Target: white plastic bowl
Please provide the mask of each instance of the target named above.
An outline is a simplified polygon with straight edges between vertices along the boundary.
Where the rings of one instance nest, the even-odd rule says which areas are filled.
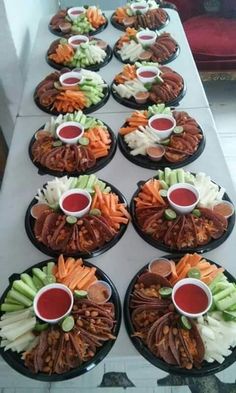
[[[89,192],[83,189],[75,188],[77,189],[72,189],[67,191],[62,194],[59,200],[59,205],[61,209],[65,214],[69,216],[73,216],[79,218],[83,216],[88,213],[89,210],[92,202],[92,200],[91,196]],[[63,206],[63,202],[65,198],[73,194],[78,194],[86,196],[88,200],[88,204],[84,209],[77,211],[72,211],[66,210]]]
[[[95,302],[98,304],[103,304],[107,302],[110,298],[112,294],[112,290],[110,285],[105,281],[101,280],[99,280],[97,281],[88,288],[88,299],[94,302],[93,298],[91,297],[90,299],[90,293],[89,293],[91,289],[92,288],[93,288],[99,285],[103,285],[104,289],[106,289],[108,293],[108,295],[106,299],[107,300],[105,300],[101,302]]]
[[[167,196],[167,198],[171,207],[177,212],[181,214],[187,214],[191,212],[197,205],[199,201],[199,193],[197,189],[192,185],[187,183],[176,183],[168,189]],[[192,191],[196,197],[196,202],[193,203],[193,204],[185,206],[179,205],[172,201],[170,196],[173,191],[177,189],[186,189]]]
[[[70,72],[66,72],[62,74],[59,78],[59,80],[62,86],[67,87],[72,87],[81,84],[83,81],[84,77],[83,77],[81,72],[72,71]],[[80,81],[73,83],[68,83],[64,81],[67,79],[69,78],[76,78]]]
[[[183,315],[190,318],[197,318],[208,312],[212,304],[212,294],[209,288],[205,283],[198,279],[190,278],[184,278],[176,283],[173,288],[172,295],[172,300],[176,309]],[[190,313],[185,311],[176,303],[175,298],[176,291],[181,287],[187,284],[192,284],[197,286],[204,290],[205,294],[207,295],[208,301],[208,306],[202,312],[196,313]],[[193,299],[193,301],[197,302],[197,299]]]
[[[68,315],[69,315],[72,309],[73,305],[73,301],[74,301],[72,292],[71,291],[68,287],[62,284],[58,283],[54,283],[45,286],[40,289],[34,299],[33,306],[34,311],[37,317],[44,321],[48,323],[55,324],[57,323]],[[38,309],[38,301],[41,295],[47,291],[55,288],[57,288],[62,290],[68,294],[69,294],[71,301],[70,307],[68,309],[65,314],[63,314],[60,318],[54,319],[49,319],[42,317]]]
[[[148,4],[144,1],[145,2],[135,2],[130,5],[130,7],[134,14],[139,13],[139,11],[142,15],[143,14],[147,12],[149,8]],[[143,8],[138,8],[138,7],[142,7]]]
[[[146,83],[152,83],[155,79],[156,78],[160,75],[160,71],[158,67],[154,66],[142,66],[138,68],[136,72],[137,72],[137,76],[140,81],[145,84]],[[141,73],[146,71],[149,72],[149,71],[155,73],[155,76],[149,76],[151,77],[146,76],[142,76]]]
[[[142,44],[144,46],[150,46],[154,44],[156,40],[157,36],[157,33],[155,31],[149,30],[142,30],[137,33],[136,36],[140,44]],[[149,36],[152,38],[146,39],[142,39],[143,36]]]
[[[81,137],[83,136],[84,132],[84,126],[78,122],[68,121],[69,122],[65,122],[58,126],[56,130],[56,133],[58,137],[63,143],[70,144],[76,144]],[[63,137],[60,135],[60,131],[67,126],[71,126],[76,127],[81,131],[80,135],[74,138],[69,138]]]
[[[71,36],[68,40],[68,43],[75,49],[77,48],[82,44],[88,43],[89,42],[89,38],[87,36],[83,35],[73,35],[75,36]],[[73,42],[75,41],[78,40],[84,41],[78,44],[74,43]]]
[[[80,15],[86,11],[84,7],[71,7],[73,8],[69,8],[67,12],[68,15],[72,21],[76,20],[78,17]],[[74,13],[74,12],[79,12],[75,14]]]
[[[152,131],[156,133],[157,136],[161,139],[165,139],[169,137],[173,131],[173,130],[176,126],[176,122],[173,116],[165,114],[155,114],[157,115],[153,115],[149,120],[148,123],[149,129],[150,127]],[[172,126],[170,128],[163,131],[152,127],[152,122],[156,119],[167,119],[171,121],[172,122]]]

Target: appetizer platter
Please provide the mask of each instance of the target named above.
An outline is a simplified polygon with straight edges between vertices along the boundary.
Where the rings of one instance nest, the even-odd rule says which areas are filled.
[[[156,62],[160,64],[166,64],[172,61],[178,56],[180,49],[178,44],[175,40],[170,33],[164,32],[160,34],[154,31],[147,29],[141,29],[137,30],[134,28],[127,28],[125,32],[116,43],[113,51],[116,58],[123,63],[133,64],[137,61],[149,61]]]
[[[49,26],[49,30],[54,34],[61,37],[68,37],[69,34],[86,34],[93,35],[97,34],[101,32],[107,27],[108,21],[107,19],[100,9],[95,6],[88,6],[84,6],[72,7],[65,9],[60,9],[53,17],[50,21]]]
[[[90,113],[99,109],[106,104],[109,98],[109,87],[99,74],[95,72],[83,69],[75,70],[72,71],[68,68],[63,68],[59,71],[56,71],[50,74],[39,83],[36,88],[34,94],[34,100],[36,105],[43,111],[50,114],[55,115],[70,113],[81,110],[86,114]]]
[[[84,115],[81,110],[72,114],[60,115],[56,118],[52,117],[46,124],[36,131],[29,144],[29,154],[32,161],[39,170],[39,174],[49,174],[55,176],[71,175],[76,176],[93,173],[101,169],[109,163],[115,154],[117,144],[115,135],[111,129],[104,123],[100,120]]]
[[[123,31],[128,27],[141,28],[139,27],[148,28],[152,30],[160,29],[167,25],[169,21],[169,16],[167,12],[157,4],[155,0],[137,0],[127,2],[125,6],[117,8],[111,17],[111,24],[116,28]]]
[[[168,106],[176,106],[185,94],[185,90],[184,81],[181,75],[174,71],[169,67],[165,66],[161,66],[157,63],[145,62],[135,62],[135,65],[127,64],[125,65],[120,73],[116,75],[111,86],[111,93],[115,100],[124,106],[136,109],[146,109],[149,105],[163,103]]]
[[[235,223],[235,214],[234,207],[224,188],[219,186],[211,180],[210,176],[200,172],[193,174],[182,169],[176,169],[164,168],[164,170],[158,170],[157,177],[152,178],[145,182],[140,182],[138,189],[132,197],[131,206],[132,221],[136,230],[143,239],[154,247],[161,250],[173,252],[200,252],[209,251],[217,247],[225,241],[232,231]]]
[[[163,104],[149,106],[147,110],[133,112],[127,119],[119,131],[118,138],[118,144],[123,155],[130,161],[137,165],[150,169],[156,169],[164,167],[168,165],[172,168],[176,168],[181,167],[190,163],[197,159],[203,151],[205,147],[205,138],[201,129],[196,120],[183,111],[178,111],[171,109]]]
[[[217,373],[228,367],[235,361],[236,351],[236,341],[235,337],[236,329],[236,291],[235,286],[236,282],[232,275],[214,262],[197,253],[181,255],[168,255],[152,261],[141,269],[133,279],[128,287],[125,298],[124,307],[125,325],[131,340],[138,351],[153,365],[169,373],[187,377],[204,376]]]
[[[25,376],[38,380],[51,382],[56,381],[61,381],[76,377],[85,373],[101,362],[113,346],[119,331],[121,320],[121,307],[118,293],[113,283],[102,270],[82,259],[66,258],[61,254],[57,260],[48,260],[35,265],[20,274],[13,274],[9,279],[9,285],[0,299],[0,333],[1,343],[0,352],[5,361],[14,369]]]
[[[63,38],[53,41],[48,50],[46,56],[46,60],[49,65],[56,69],[61,69],[67,67],[71,69],[77,68],[84,68],[93,71],[97,71],[109,63],[112,57],[112,50],[110,46],[103,40],[92,37],[88,37],[84,35],[72,35],[69,39]]]
[[[25,226],[28,237],[35,246],[44,253],[51,256],[57,256],[61,253],[67,256],[85,257],[88,258],[100,255],[111,248],[118,242],[125,232],[130,218],[127,207],[127,203],[123,195],[112,185],[99,179],[93,174],[91,175],[82,175],[78,177],[68,177],[56,178],[46,183],[43,188],[38,190],[37,194],[31,202],[27,210],[25,218]]]

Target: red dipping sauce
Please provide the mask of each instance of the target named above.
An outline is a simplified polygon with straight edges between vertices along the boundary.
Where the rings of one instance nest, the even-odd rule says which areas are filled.
[[[145,35],[143,35],[139,37],[140,39],[145,40],[149,40],[153,38],[153,36]]]
[[[59,132],[59,135],[63,138],[71,139],[74,138],[79,137],[81,135],[82,131],[81,129],[75,126],[71,125],[72,126],[66,126],[62,128]]]
[[[138,5],[133,7],[135,8],[133,9],[145,9],[146,7],[145,6]]]
[[[157,74],[155,72],[151,71],[142,71],[138,74],[142,77],[149,78],[155,77]]]
[[[179,308],[186,312],[193,314],[197,314],[203,312],[207,309],[208,305],[208,298],[206,294],[203,289],[196,285],[192,284],[185,284],[178,288],[174,296],[174,299]]]
[[[192,205],[197,201],[197,197],[196,196],[191,190],[184,188],[179,188],[174,190],[170,193],[169,197],[174,204],[181,206],[188,206]]]
[[[73,15],[78,15],[84,12],[80,10],[75,10],[70,13]]]
[[[51,320],[60,318],[61,317],[66,314],[69,309],[71,305],[71,299],[69,295],[66,291],[59,288],[52,288],[42,293],[42,294],[39,298],[37,304],[38,311],[41,317],[45,319]]]
[[[85,195],[77,193],[76,193],[66,196],[62,203],[63,208],[68,211],[71,212],[76,212],[80,211],[84,209],[88,206],[89,202],[88,198]]]
[[[173,128],[173,124],[171,120],[164,118],[156,118],[158,119],[154,119],[151,123],[151,127],[159,131],[164,131],[169,130],[172,126]]]
[[[69,77],[65,79],[64,78],[63,83],[69,84],[73,84],[81,82],[80,81],[80,79],[73,77]]]
[[[76,39],[71,42],[71,43],[75,45],[78,45],[87,42],[84,40],[80,39]]]

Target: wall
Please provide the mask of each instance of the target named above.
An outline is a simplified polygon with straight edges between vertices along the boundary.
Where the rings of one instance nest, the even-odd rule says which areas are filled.
[[[60,0],[62,8],[63,7],[73,6],[78,6],[86,4],[90,5],[94,5],[98,6],[103,10],[112,10],[119,6],[125,5],[124,4],[128,1],[124,0]]]

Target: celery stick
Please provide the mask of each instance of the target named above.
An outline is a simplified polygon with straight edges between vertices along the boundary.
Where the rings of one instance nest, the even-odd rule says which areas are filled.
[[[33,268],[32,271],[35,276],[44,283],[45,278],[46,280],[46,275],[41,269],[37,268]]]
[[[8,293],[10,297],[16,300],[23,305],[27,307],[30,307],[32,304],[32,300],[31,300],[22,294],[17,291],[18,290],[12,289],[8,292]],[[15,310],[19,309],[20,308],[16,308]],[[20,306],[15,305],[18,307]]]
[[[29,286],[35,291],[37,291],[37,289],[34,284],[32,278],[29,274],[25,273],[22,273],[21,276],[20,275],[22,281]]]
[[[23,305],[12,304],[8,304],[3,303],[0,307],[1,311],[9,312],[13,312],[15,311],[24,309],[26,307]]]
[[[26,284],[21,280],[15,280],[13,283],[13,288],[19,292],[20,293],[33,300],[36,295],[37,292],[32,289],[31,287]]]

